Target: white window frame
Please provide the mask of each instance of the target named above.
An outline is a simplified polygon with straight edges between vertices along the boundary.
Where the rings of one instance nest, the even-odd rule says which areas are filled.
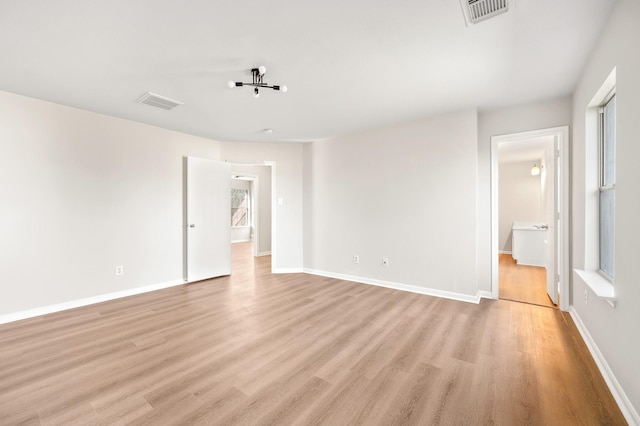
[[[614,67],[587,106],[585,113],[586,130],[585,135],[585,196],[584,213],[585,224],[584,247],[584,264],[583,269],[574,269],[573,283],[574,298],[573,303],[577,304],[576,294],[582,296],[580,291],[584,288],[585,296],[584,303],[587,303],[589,289],[599,298],[607,302],[612,308],[616,308],[617,300],[614,283],[603,274],[599,272],[600,266],[600,190],[601,174],[600,135],[601,129],[599,111],[616,91],[616,68]],[[580,288],[581,284],[586,287]]]
[[[615,234],[611,236],[611,252],[609,255],[612,263],[613,275],[603,269],[603,247],[601,239],[602,232],[601,227],[602,205],[600,195],[604,192],[612,192],[614,196],[613,204],[615,209],[615,135],[613,141],[614,145],[613,162],[614,167],[613,182],[606,182],[606,159],[605,150],[607,142],[607,126],[608,124],[606,120],[605,109],[616,96],[615,87],[606,97],[599,108],[598,125],[599,125],[598,138],[598,187],[599,191],[598,206],[598,272],[605,278],[612,283],[614,282],[615,272],[615,253],[614,249],[615,241]],[[614,117],[613,129],[615,134],[615,115]],[[613,229],[615,229],[615,216],[613,219]]]

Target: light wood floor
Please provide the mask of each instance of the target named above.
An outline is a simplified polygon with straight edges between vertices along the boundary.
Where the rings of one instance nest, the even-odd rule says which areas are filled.
[[[583,425],[624,424],[623,418],[569,316],[558,310],[501,300],[470,304],[303,274],[271,275],[268,256],[252,260],[249,245],[235,245],[233,276],[181,286],[0,326],[0,425],[33,424],[100,424],[189,425],[193,424],[400,425]]]
[[[519,265],[515,261],[510,254],[499,254],[499,298],[504,299],[553,307],[555,306],[547,294],[546,283],[546,269],[542,267]]]

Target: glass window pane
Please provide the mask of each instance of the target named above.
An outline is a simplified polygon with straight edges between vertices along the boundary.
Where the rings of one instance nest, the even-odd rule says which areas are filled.
[[[613,278],[615,270],[614,266],[614,233],[615,225],[614,221],[615,205],[615,189],[608,189],[600,192],[600,244],[600,270],[606,274]]]
[[[249,219],[249,202],[248,191],[245,189],[241,189],[231,188],[231,226],[248,226],[249,224],[248,217]]]
[[[615,183],[615,138],[616,140],[615,127],[616,98],[615,96],[604,106],[604,131],[603,162],[603,185],[609,185]]]

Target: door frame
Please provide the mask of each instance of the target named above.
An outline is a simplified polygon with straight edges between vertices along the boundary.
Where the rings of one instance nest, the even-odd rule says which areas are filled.
[[[260,184],[258,176],[252,176],[250,189],[251,193],[250,195],[251,209],[251,224],[252,228],[250,237],[253,247],[253,256],[257,257],[259,252],[260,234],[260,226],[259,222],[260,214],[259,198]]]
[[[559,308],[563,311],[568,311],[570,307],[569,292],[569,196],[569,126],[556,127],[496,136],[491,136],[491,259],[492,267],[491,280],[492,298],[499,299],[499,277],[498,273],[499,261],[499,223],[498,160],[498,145],[503,142],[518,141],[547,136],[554,136],[557,143],[559,172],[556,170],[557,188],[559,188],[559,230],[556,226],[556,239],[559,252],[555,254],[558,258],[558,269],[560,301]]]

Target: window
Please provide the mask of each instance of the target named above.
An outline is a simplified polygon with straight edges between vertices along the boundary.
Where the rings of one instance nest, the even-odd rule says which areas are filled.
[[[615,222],[615,191],[616,169],[615,153],[616,133],[615,129],[616,107],[615,93],[609,97],[599,111],[599,212],[599,268],[601,273],[613,281],[615,274],[614,254]]]
[[[231,226],[236,227],[249,226],[249,191],[246,189],[231,188]]]

